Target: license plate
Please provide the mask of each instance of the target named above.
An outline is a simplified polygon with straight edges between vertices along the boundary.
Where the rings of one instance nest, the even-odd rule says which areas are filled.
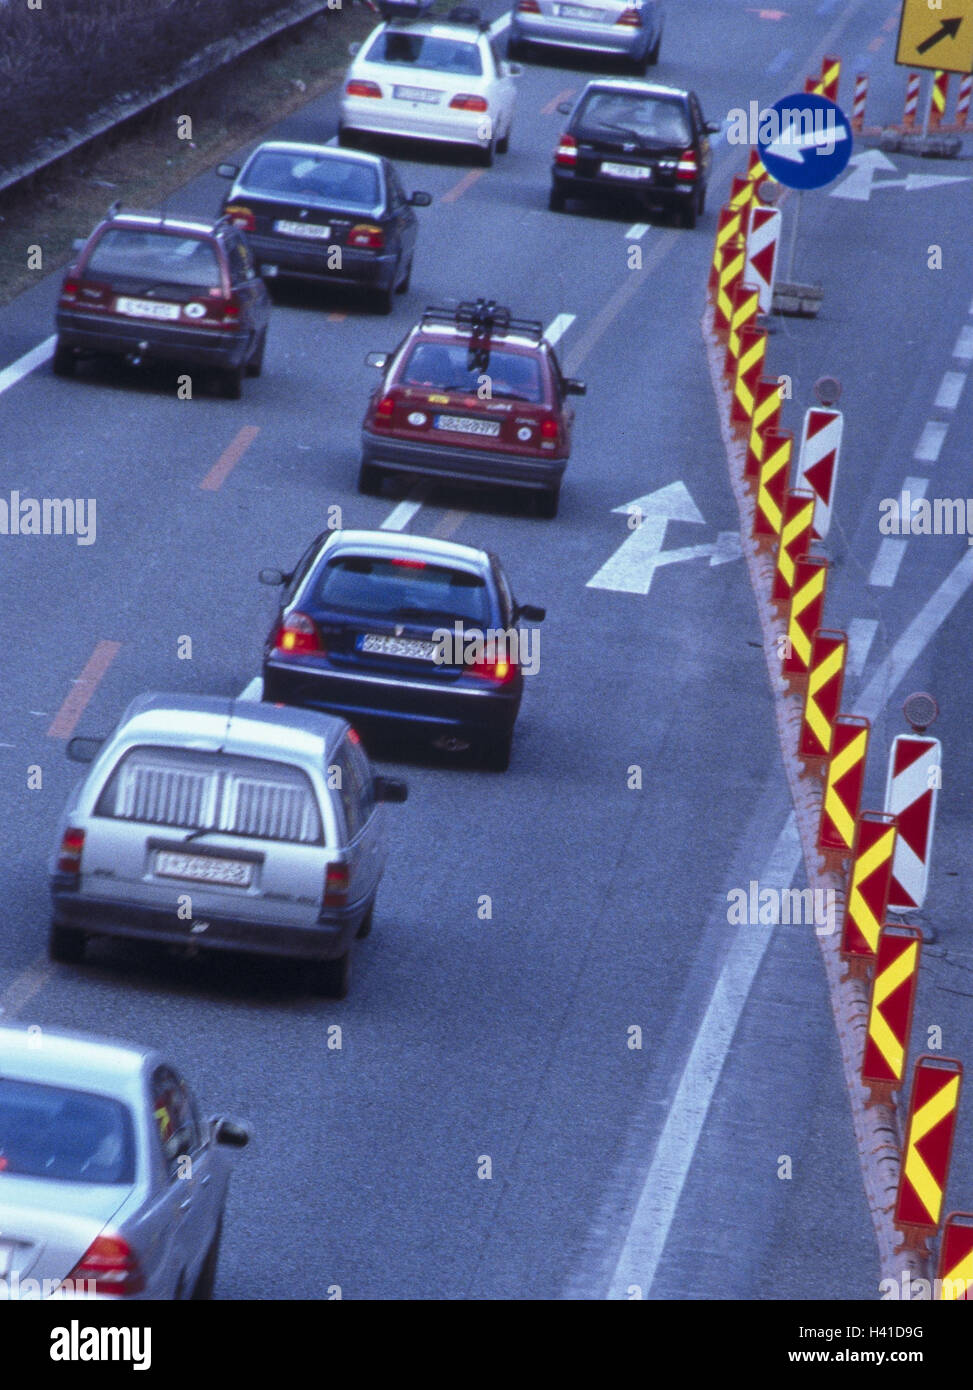
[[[405,86],[393,86],[393,94],[396,99],[406,100],[430,104],[435,104],[439,102],[441,93],[434,90],[416,88]]]
[[[129,316],[167,320],[177,320],[180,316],[181,306],[177,304],[151,300],[142,300],[119,296],[116,300],[115,307],[117,312]]]
[[[274,230],[281,234],[308,239],[327,239],[331,234],[331,226],[325,225],[296,222],[288,220],[277,220],[274,224]]]
[[[601,165],[601,172],[608,176],[637,181],[650,181],[653,172],[648,167],[628,165],[604,161]]]
[[[499,435],[500,429],[500,421],[490,421],[464,417],[456,417],[448,415],[437,415],[434,419],[434,427],[438,429],[490,437],[495,437]]]
[[[168,851],[156,851],[154,871],[156,875],[206,883],[225,884],[240,887],[250,887],[253,877],[253,863],[208,855],[197,855]]]
[[[557,16],[571,19],[587,21],[604,21],[606,17],[603,11],[588,7],[563,4],[557,7]]]
[[[428,661],[432,660],[437,650],[437,644],[430,641],[375,634],[363,634],[358,637],[356,645],[359,650],[365,653],[384,654]]]

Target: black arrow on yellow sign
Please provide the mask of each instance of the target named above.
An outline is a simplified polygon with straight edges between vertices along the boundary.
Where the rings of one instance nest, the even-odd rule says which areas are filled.
[[[947,37],[955,38],[962,22],[962,17],[955,17],[942,21],[940,28],[916,47],[916,53],[924,54],[935,45]]]

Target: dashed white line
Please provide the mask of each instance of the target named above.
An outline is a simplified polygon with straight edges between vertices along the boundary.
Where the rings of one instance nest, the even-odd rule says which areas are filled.
[[[884,537],[881,543],[867,583],[873,587],[891,587],[894,583],[909,540],[902,538]]]
[[[927,421],[913,456],[915,460],[922,462],[933,463],[937,461],[948,430],[948,424],[938,421]]]
[[[650,224],[635,223],[624,234],[626,240],[638,240],[644,237],[650,229]]]
[[[562,313],[557,315],[546,330],[544,335],[548,342],[553,345],[559,340],[575,320],[575,314]]]
[[[953,357],[964,361],[973,361],[973,327],[967,325],[961,328],[953,350]]]
[[[859,679],[864,669],[878,623],[876,619],[853,618],[848,627],[848,650],[846,662],[847,673],[854,679]]]
[[[0,393],[10,388],[40,365],[52,357],[56,341],[56,335],[52,335],[9,366],[0,372]]]
[[[398,504],[380,525],[380,529],[395,531],[400,531],[404,529],[415,515],[421,508],[422,502],[405,500]]]
[[[934,404],[937,408],[951,410],[956,408],[966,380],[966,374],[948,371],[943,375]]]
[[[247,701],[258,702],[262,700],[263,684],[262,676],[257,676],[252,679],[236,698],[239,701]]]

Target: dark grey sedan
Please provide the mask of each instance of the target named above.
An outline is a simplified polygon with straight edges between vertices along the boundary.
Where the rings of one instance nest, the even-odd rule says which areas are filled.
[[[216,173],[235,182],[223,204],[223,213],[245,231],[261,276],[267,281],[286,278],[364,287],[372,291],[381,312],[390,313],[395,292],[404,293],[409,287],[417,237],[417,220],[413,207],[430,205],[431,195],[420,191],[407,194],[392,163],[383,157],[314,144],[274,141],[259,145],[241,170],[234,164],[220,164]]]

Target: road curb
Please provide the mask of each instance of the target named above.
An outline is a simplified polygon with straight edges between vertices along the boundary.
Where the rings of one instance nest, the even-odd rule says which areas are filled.
[[[714,329],[712,305],[706,305],[701,326],[731,482],[738,509],[742,549],[758,609],[784,767],[790,788],[810,889],[834,890],[836,906],[844,906],[848,877],[827,867],[816,845],[824,782],[796,756],[803,712],[803,697],[790,691],[782,676],[777,643],[786,637],[786,620],[770,601],[774,564],[771,552],[757,546],[751,534],[756,500],[744,477],[746,446],[729,423],[732,393],[723,376],[724,349]],[[906,1271],[912,1280],[929,1277],[928,1260],[915,1251],[898,1250],[899,1235],[892,1220],[900,1174],[903,1133],[896,1103],[866,1105],[869,1093],[860,1078],[871,993],[863,981],[843,978],[839,931],[817,937],[823,959],[841,1054],[864,1185],[879,1250],[880,1278],[894,1280],[901,1291]]]

